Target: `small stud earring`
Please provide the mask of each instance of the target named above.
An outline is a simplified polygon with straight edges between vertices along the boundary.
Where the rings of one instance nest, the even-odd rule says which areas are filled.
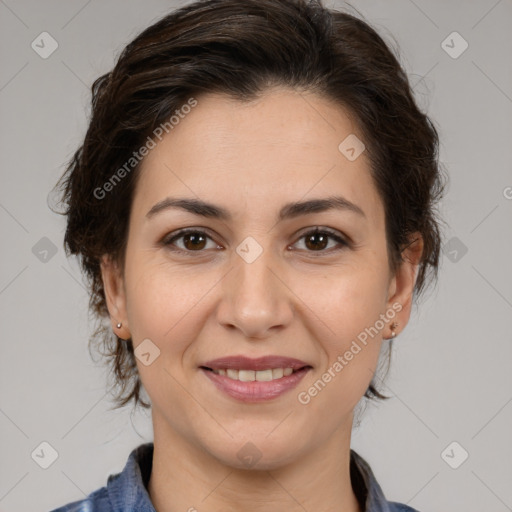
[[[396,337],[396,333],[395,330],[398,325],[396,322],[393,322],[390,327],[391,329],[391,338],[392,338]]]
[[[116,327],[119,329],[122,327],[122,323],[117,323]]]

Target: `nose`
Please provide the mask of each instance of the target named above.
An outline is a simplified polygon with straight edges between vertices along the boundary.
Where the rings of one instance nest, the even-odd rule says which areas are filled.
[[[225,277],[222,282],[222,297],[217,310],[217,319],[220,324],[228,329],[238,329],[246,339],[264,339],[285,328],[289,325],[293,317],[292,293],[283,279],[283,272],[279,272],[279,266],[272,258],[269,250],[265,250],[250,264],[237,254],[234,255],[234,267]]]

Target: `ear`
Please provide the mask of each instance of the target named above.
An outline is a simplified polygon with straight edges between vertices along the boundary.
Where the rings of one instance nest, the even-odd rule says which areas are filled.
[[[124,279],[117,263],[113,261],[109,255],[104,255],[101,259],[100,265],[102,278],[106,299],[107,306],[109,313],[113,331],[119,338],[125,339],[129,339],[131,335],[129,328],[126,305],[126,298],[124,284]],[[118,323],[122,324],[120,328],[117,327]]]
[[[395,323],[396,328],[390,328],[390,332],[394,331],[397,334],[405,328],[409,320],[412,306],[414,287],[416,282],[418,269],[423,252],[424,245],[422,236],[419,232],[415,232],[409,238],[409,242],[402,252],[402,261],[390,281],[388,292],[388,298],[387,307],[391,308],[397,312],[391,324]]]

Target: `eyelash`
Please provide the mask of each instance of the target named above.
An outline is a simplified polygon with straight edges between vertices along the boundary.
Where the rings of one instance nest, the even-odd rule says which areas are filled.
[[[193,228],[185,228],[173,234],[170,238],[166,237],[162,240],[162,244],[174,252],[189,254],[198,253],[203,253],[206,249],[194,251],[177,248],[172,248],[173,242],[188,234],[196,234],[203,235],[213,241],[212,237],[204,230]],[[349,242],[340,236],[334,231],[328,228],[324,228],[316,227],[316,228],[305,233],[300,236],[299,240],[311,235],[317,234],[326,235],[331,239],[335,240],[341,247],[333,251],[331,247],[330,251],[327,249],[315,251],[306,251],[310,253],[320,253],[319,257],[326,253],[329,254],[336,252],[350,245]]]

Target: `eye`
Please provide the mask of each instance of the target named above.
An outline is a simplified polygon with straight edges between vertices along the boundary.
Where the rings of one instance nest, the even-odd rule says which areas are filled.
[[[333,252],[331,251],[324,251],[330,239],[335,241],[343,247],[348,246],[348,242],[335,232],[327,228],[317,228],[315,230],[311,230],[302,235],[299,240],[304,239],[304,244],[308,251],[309,252]]]
[[[170,248],[179,252],[201,252],[205,247],[207,239],[213,240],[206,232],[198,229],[183,229],[170,238],[166,238],[161,242],[166,246],[173,246],[176,241],[182,239],[184,247],[179,247],[176,249]],[[216,244],[214,244],[216,248],[220,247]]]
[[[202,252],[207,248],[207,240],[213,241],[213,248],[222,248],[215,243],[210,235],[205,231],[199,229],[189,228],[178,231],[173,236],[165,238],[162,243],[173,251],[190,253],[193,252]],[[326,228],[320,228],[318,227],[313,230],[308,231],[299,238],[299,241],[304,239],[304,244],[307,252],[332,252],[325,250],[330,240],[336,241],[338,246],[345,247],[350,244],[336,232]],[[182,246],[177,244],[178,241],[182,242]]]

